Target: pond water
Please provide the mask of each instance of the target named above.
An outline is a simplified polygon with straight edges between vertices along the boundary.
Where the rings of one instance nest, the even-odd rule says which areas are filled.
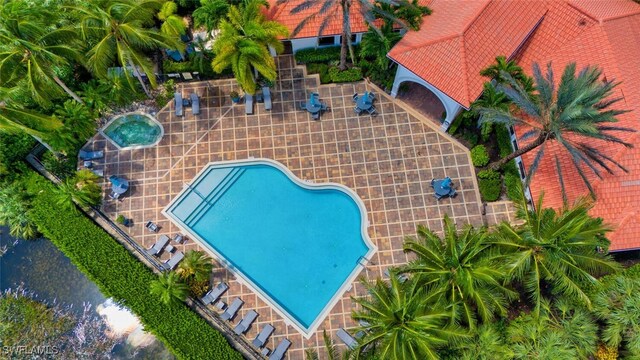
[[[24,288],[38,294],[37,298],[49,302],[55,301],[61,304],[70,305],[72,310],[78,314],[82,313],[84,304],[91,304],[91,308],[105,319],[111,330],[125,334],[124,341],[117,345],[112,355],[117,359],[174,359],[173,355],[166,349],[162,343],[149,334],[144,332],[137,318],[126,309],[118,306],[101,294],[100,290],[83,274],[47,239],[40,239],[31,241],[17,240],[9,236],[6,228],[0,226],[0,248],[8,247],[8,251],[0,257],[0,291],[10,288],[15,288],[22,284]]]

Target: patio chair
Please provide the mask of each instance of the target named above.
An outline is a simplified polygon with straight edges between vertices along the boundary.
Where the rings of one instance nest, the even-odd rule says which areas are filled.
[[[271,110],[272,108],[272,101],[271,97],[270,88],[265,86],[266,87],[262,87],[262,91],[263,93],[265,110]]]
[[[89,170],[97,176],[100,177],[104,177],[104,170],[100,169],[91,169]]]
[[[369,92],[369,95],[368,95],[371,102],[373,102],[374,101],[376,97],[375,93],[371,92]]]
[[[192,111],[193,115],[199,115],[200,113],[200,106],[198,94],[192,93],[190,95],[192,107]]]
[[[342,328],[340,328],[337,332],[336,334],[341,341],[350,349],[354,349],[358,346],[357,340],[353,337],[346,331]]]
[[[274,350],[268,359],[271,360],[280,360],[284,358],[284,355],[288,349],[290,347],[291,343],[288,339],[284,339],[280,341],[280,342]]]
[[[151,232],[156,232],[159,230],[159,226],[151,221],[149,221],[145,224],[145,228],[146,228]]]
[[[352,97],[353,101],[356,102],[357,102],[357,101],[359,97],[357,93],[354,93]]]
[[[181,117],[184,115],[183,106],[183,99],[181,93],[177,92],[174,95],[175,115]]]
[[[244,303],[244,301],[239,298],[235,298],[231,305],[230,305],[220,317],[224,320],[232,321],[235,316]]]
[[[312,119],[318,121],[320,118],[320,112],[315,112],[317,113],[312,113]]]
[[[329,109],[327,105],[325,104],[327,103],[322,102],[320,106],[321,106],[321,111],[328,111]]]
[[[179,233],[174,235],[174,241],[179,244],[186,242],[186,240],[185,236]]]
[[[361,114],[363,110],[361,109],[357,106],[355,106],[354,111],[355,114],[357,115],[361,115]]]
[[[114,191],[113,191],[109,194],[109,198],[113,200],[118,200],[121,194]]]
[[[299,102],[299,108],[304,111],[306,111],[306,102]]]
[[[253,310],[250,310],[235,327],[233,332],[237,335],[240,335],[245,334],[258,316],[257,312]]]
[[[377,115],[377,112],[374,106],[372,106],[367,110],[370,115],[373,116]]]
[[[245,94],[245,113],[248,114],[253,114],[253,96],[250,94]]]
[[[163,267],[167,270],[173,270],[184,257],[184,253],[180,251],[176,253],[169,259],[163,263]]]
[[[79,153],[79,158],[85,161],[93,160],[103,158],[104,156],[104,151],[90,151],[80,150]]]
[[[201,298],[201,302],[205,305],[211,304],[212,303],[218,300],[229,288],[229,287],[226,283],[222,282],[217,285],[217,286],[206,293],[206,295]]]
[[[152,247],[150,247],[147,251],[150,255],[154,255],[157,256],[165,247],[168,243],[169,243],[170,239],[167,235],[161,235],[161,236]]]
[[[260,332],[255,338],[252,343],[255,347],[261,348],[265,345],[270,335],[274,332],[275,328],[270,324],[268,324],[264,326]]]

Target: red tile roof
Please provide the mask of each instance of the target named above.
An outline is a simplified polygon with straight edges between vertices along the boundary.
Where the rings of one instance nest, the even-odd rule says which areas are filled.
[[[469,1],[465,0],[434,0],[428,5],[433,11],[432,15],[425,17],[419,31],[407,33],[399,43],[389,52],[388,56],[443,92],[466,108],[481,94],[485,79],[478,72],[492,63],[497,55],[512,56],[543,17],[546,11],[546,4],[540,1],[488,0]]]
[[[544,20],[519,53],[517,61],[528,72],[534,61],[544,65],[551,60],[558,81],[562,70],[569,62],[576,62],[579,68],[589,65],[598,65],[603,71],[603,76],[609,80],[621,81],[615,95],[624,99],[617,104],[618,108],[636,110],[618,117],[619,126],[640,130],[640,6],[626,0],[609,1],[604,3],[596,0],[548,1],[549,10]],[[609,237],[612,243],[611,250],[640,248],[640,161],[640,133],[618,133],[614,134],[635,145],[631,150],[618,145],[596,141],[589,144],[604,151],[627,169],[628,173],[618,170],[611,175],[603,171],[603,180],[599,179],[585,168],[596,195],[596,202],[591,214],[600,217],[617,228]],[[554,143],[545,150],[545,156],[531,182],[530,187],[534,198],[545,192],[544,206],[562,207],[562,197],[554,157],[558,157],[562,164],[565,189],[570,202],[580,196],[587,195],[588,191],[564,150]],[[523,155],[525,166],[533,161],[535,152]],[[522,129],[517,129],[517,133],[522,133]]]

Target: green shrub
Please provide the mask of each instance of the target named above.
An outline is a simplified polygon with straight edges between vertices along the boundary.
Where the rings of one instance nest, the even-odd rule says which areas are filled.
[[[322,63],[311,63],[307,64],[307,70],[308,74],[319,74],[320,80],[322,84],[331,83],[331,77],[328,72],[329,68],[330,67],[326,64]]]
[[[490,169],[481,171],[477,175],[480,194],[484,201],[496,201],[500,196],[502,188],[502,183],[500,173]]]
[[[479,138],[477,133],[470,131],[466,130],[462,135],[462,138],[468,142],[469,142],[469,146],[472,147],[476,146],[478,144]]]
[[[506,195],[510,200],[517,201],[521,199],[523,195],[523,191],[522,184],[518,170],[514,159],[505,165],[502,169],[504,173],[504,181],[506,189]]]
[[[55,205],[54,185],[32,172],[27,180],[29,193],[35,196],[30,214],[32,219],[45,236],[58,248],[109,297],[129,308],[142,322],[145,329],[159,338],[179,359],[242,359],[241,355],[231,348],[225,338],[202,318],[183,303],[165,305],[151,295],[149,291],[151,282],[159,278],[155,274],[90,219],[79,213]]]
[[[477,145],[471,149],[471,156],[473,165],[477,167],[482,167],[486,166],[489,162],[489,156],[485,146],[483,145]]]
[[[5,176],[10,177],[14,175],[16,171],[16,167],[23,163],[22,160],[24,160],[36,143],[36,140],[32,137],[23,133],[17,134],[12,134],[0,133],[0,179]]]
[[[331,61],[340,61],[341,46],[330,46],[329,47],[313,48],[309,48],[298,50],[295,54],[295,59],[299,64],[316,63],[328,63]],[[353,48],[356,59],[359,57],[359,45],[353,45]],[[347,60],[350,61],[350,58]]]
[[[362,71],[358,68],[352,68],[342,71],[341,71],[336,67],[331,67],[328,71],[332,82],[336,83],[351,82],[358,81],[362,79]]]
[[[495,128],[496,136],[499,150],[499,154],[502,159],[507,156],[513,152],[509,131],[505,125],[496,125]]]
[[[46,151],[42,156],[41,160],[45,168],[61,179],[64,179],[75,174],[77,165],[75,154],[71,154],[67,157],[54,155],[51,151]]]

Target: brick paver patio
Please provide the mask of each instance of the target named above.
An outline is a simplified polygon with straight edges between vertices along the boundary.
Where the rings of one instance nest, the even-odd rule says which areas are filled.
[[[273,109],[265,112],[263,104],[256,104],[253,115],[245,115],[244,104],[232,105],[228,93],[239,88],[233,79],[183,84],[179,86],[184,96],[196,91],[201,97],[202,115],[194,116],[188,108],[183,118],[176,117],[171,106],[167,106],[155,116],[164,127],[165,135],[159,144],[151,148],[134,150],[118,150],[100,135],[96,135],[85,148],[106,151],[105,159],[97,161],[96,168],[104,168],[105,179],[114,174],[127,178],[131,183],[130,192],[120,201],[104,200],[103,211],[113,218],[121,214],[134,220],[134,226],[124,229],[134,238],[147,248],[162,234],[174,235],[179,230],[160,212],[180,190],[209,162],[253,157],[274,159],[286,165],[297,177],[318,183],[330,181],[343,184],[355,190],[366,206],[370,222],[369,235],[379,250],[360,275],[370,279],[382,277],[386,267],[406,263],[407,257],[402,250],[403,237],[414,235],[417,223],[438,231],[442,229],[442,217],[446,213],[459,224],[483,225],[483,219],[480,200],[468,151],[454,140],[413,110],[402,107],[376,87],[365,82],[320,86],[317,76],[305,76],[303,68],[294,66],[292,56],[278,57],[279,77],[273,92]],[[356,326],[349,316],[354,308],[351,298],[364,295],[363,287],[356,282],[331,311],[316,333],[308,341],[291,326],[287,326],[280,316],[223,268],[217,266],[214,272],[216,281],[224,280],[231,286],[223,299],[228,302],[235,297],[243,298],[245,304],[236,319],[240,319],[249,309],[255,309],[260,315],[246,336],[251,340],[264,324],[271,323],[277,329],[267,345],[272,349],[284,336],[293,342],[287,354],[289,359],[304,359],[304,349],[318,347],[323,352],[322,329],[326,329],[339,344],[335,332],[339,327],[350,328]],[[354,115],[352,98],[354,92],[362,93],[366,90],[376,92],[378,116]],[[332,110],[321,116],[321,121],[312,121],[309,113],[298,110],[296,104],[307,99],[311,91],[316,91]],[[450,175],[458,191],[457,198],[435,201],[429,180]],[[153,220],[161,226],[159,234],[151,234],[143,229],[146,220]],[[176,246],[182,251],[202,248],[191,239],[185,244]]]

